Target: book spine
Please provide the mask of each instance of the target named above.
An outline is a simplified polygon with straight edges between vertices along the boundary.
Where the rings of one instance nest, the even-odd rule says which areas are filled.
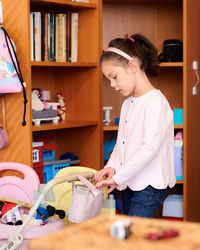
[[[48,16],[48,59],[49,61],[53,61],[52,48],[53,43],[52,42],[53,36],[52,21],[52,13],[49,13]]]
[[[30,43],[31,57],[31,61],[35,60],[34,59],[33,52],[33,13],[30,13]]]
[[[62,42],[63,44],[62,39],[62,14],[58,14],[59,18],[59,33],[58,31],[59,35],[58,33],[59,37],[59,49],[58,47],[59,51],[59,60],[61,63],[62,59]]]
[[[55,25],[56,29],[55,32],[55,42],[56,40],[55,49],[55,59],[57,63],[59,60],[59,17],[57,13],[56,15],[56,20]]]
[[[44,61],[45,59],[45,16],[44,12],[41,12],[41,60]]]
[[[66,62],[66,14],[63,14],[62,17],[62,38],[63,36],[62,41],[62,61],[65,62]]]
[[[72,20],[71,27],[72,31],[71,29],[71,62],[77,62],[78,60],[78,13],[72,13],[72,17],[71,21]]]
[[[55,26],[55,14],[52,14],[52,61],[55,61],[55,45],[56,47],[55,41],[56,43],[55,38],[55,29],[56,31]]]
[[[71,14],[69,11],[67,14],[67,61],[70,62],[71,62]]]
[[[39,12],[34,12],[35,18],[35,60],[37,61],[41,61],[41,13]]]
[[[45,42],[45,53],[44,60],[47,61],[48,61],[48,13],[45,13],[45,40],[44,38]]]

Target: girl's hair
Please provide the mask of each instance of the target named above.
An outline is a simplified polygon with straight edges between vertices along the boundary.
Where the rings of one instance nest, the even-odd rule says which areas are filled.
[[[134,34],[129,38],[125,39],[121,38],[114,39],[109,43],[109,47],[113,47],[118,49],[124,52],[132,57],[134,57],[138,59],[140,63],[140,68],[149,76],[156,76],[158,73],[158,62],[159,64],[157,50],[155,47],[147,38],[140,34]],[[124,65],[128,64],[128,60],[120,55],[117,54],[111,51],[104,51],[101,57],[100,61],[101,63],[105,60],[113,60],[113,59]]]

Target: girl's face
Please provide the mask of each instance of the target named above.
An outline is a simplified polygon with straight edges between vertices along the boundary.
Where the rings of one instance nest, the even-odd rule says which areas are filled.
[[[125,66],[121,66],[118,64],[113,60],[107,60],[102,62],[102,71],[105,77],[110,81],[111,85],[111,87],[115,88],[115,90],[124,96],[127,96],[134,95],[136,84],[136,83],[134,75],[134,70],[129,65]]]

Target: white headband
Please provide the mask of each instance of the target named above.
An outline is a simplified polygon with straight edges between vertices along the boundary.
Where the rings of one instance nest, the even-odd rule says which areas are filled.
[[[128,60],[132,60],[133,58],[126,53],[121,50],[118,49],[113,47],[109,47],[104,51],[106,52],[110,52],[108,51],[113,52],[127,59]]]

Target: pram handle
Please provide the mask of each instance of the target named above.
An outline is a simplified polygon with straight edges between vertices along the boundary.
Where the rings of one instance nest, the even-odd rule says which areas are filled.
[[[78,175],[80,175],[88,179],[93,177],[94,175],[93,173],[89,172],[81,172],[83,173],[78,173],[75,175],[69,175],[67,176],[56,178],[55,178],[48,182],[42,190],[41,193],[42,194],[45,196],[49,191],[53,187],[58,184],[65,183],[63,182],[68,182],[79,181],[79,178],[76,175]]]

